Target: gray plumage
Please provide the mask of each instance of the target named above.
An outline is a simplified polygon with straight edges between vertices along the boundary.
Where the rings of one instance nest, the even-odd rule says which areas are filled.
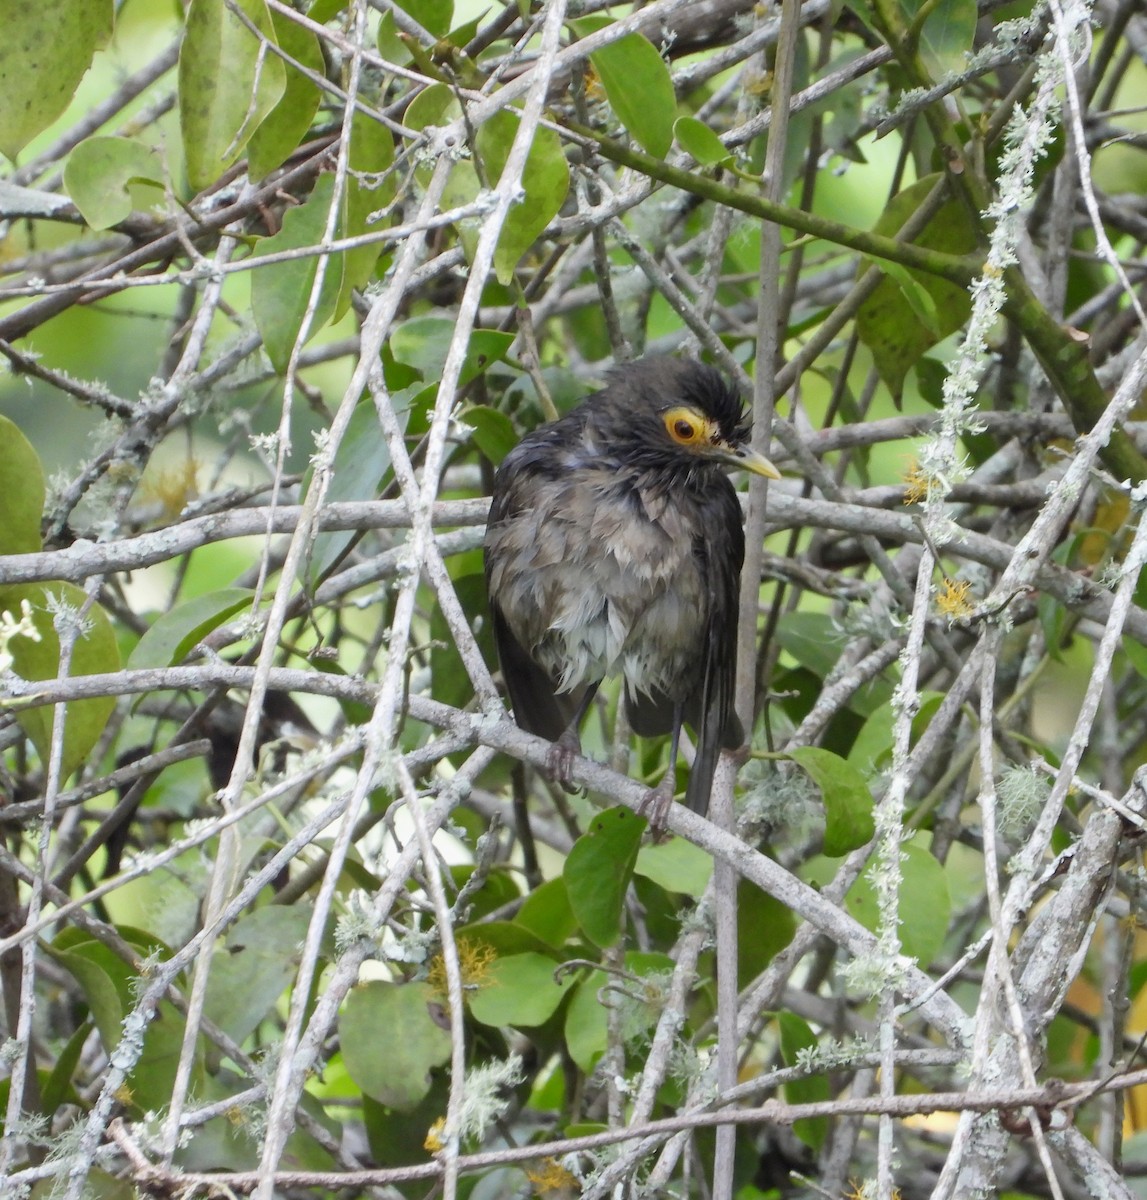
[[[622,674],[630,723],[641,736],[675,735],[683,717],[697,733],[698,749],[685,799],[693,810],[705,812],[719,750],[739,746],[744,738],[732,704],[739,580],[744,554],[742,518],[735,490],[721,467],[730,463],[776,475],[770,463],[749,451],[740,401],[715,370],[695,362],[655,357],[613,370],[608,386],[561,419],[530,434],[508,455],[497,472],[485,545],[487,583],[499,656],[516,720],[521,727],[567,748],[577,748],[577,725],[600,680]],[[705,437],[688,447],[673,440],[676,429],[701,434],[691,413],[703,416]]]

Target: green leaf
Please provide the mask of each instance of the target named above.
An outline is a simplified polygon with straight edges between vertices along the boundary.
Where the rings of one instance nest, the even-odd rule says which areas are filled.
[[[425,383],[437,382],[440,378],[443,364],[454,333],[455,323],[445,318],[426,316],[413,318],[396,327],[390,336],[388,347],[394,359],[418,369]],[[463,386],[485,370],[494,362],[503,360],[513,342],[514,334],[496,330],[474,329],[471,334],[459,382]]]
[[[845,644],[845,639],[831,616],[827,613],[807,612],[794,612],[785,615],[778,625],[776,637],[780,646],[802,666],[806,667],[821,679],[825,678],[835,665]]]
[[[360,236],[370,231],[369,217],[389,204],[394,197],[396,189],[395,176],[384,174],[394,161],[394,142],[390,131],[377,121],[357,111],[353,119],[348,159],[350,170],[343,205],[342,235],[348,237]],[[339,319],[351,302],[353,289],[363,288],[371,279],[382,248],[381,241],[346,251],[343,287],[335,311],[335,320]]]
[[[591,54],[590,59],[601,80],[611,107],[629,134],[651,155],[662,158],[668,153],[673,141],[676,98],[668,67],[654,46],[642,34],[632,33]]]
[[[915,367],[918,393],[923,400],[932,407],[938,409],[943,408],[943,387],[948,374],[948,365],[925,355],[916,362]]]
[[[447,84],[435,83],[425,88],[416,95],[405,111],[403,125],[410,129],[420,131],[432,127],[448,125],[462,117],[462,108],[453,90]],[[421,168],[423,173],[421,178],[428,178],[433,169],[432,164],[423,163]]]
[[[783,1058],[787,1066],[796,1066],[802,1050],[815,1050],[817,1039],[810,1026],[796,1014],[781,1011],[777,1016]],[[814,1103],[830,1100],[831,1094],[828,1080],[824,1074],[814,1074],[785,1084],[785,1094],[787,1101],[794,1104]],[[797,1119],[793,1124],[793,1133],[818,1153],[827,1137],[828,1121],[826,1117]]]
[[[352,1079],[365,1093],[389,1107],[401,1110],[413,1108],[426,1096],[431,1084],[430,1070],[447,1062],[451,1053],[450,1035],[433,1020],[428,1007],[436,996],[424,982],[399,984],[372,980],[354,987],[347,999],[338,1023],[344,1062]]]
[[[872,0],[846,0],[846,7],[852,11],[875,37],[880,38],[880,33],[875,18],[874,6]]]
[[[866,720],[849,750],[848,760],[866,778],[882,768],[891,759],[894,716],[890,705],[875,710]]]
[[[563,974],[560,981],[555,980],[555,963],[553,959],[536,953],[524,953],[494,960],[489,966],[489,981],[482,984],[470,998],[469,1007],[474,1018],[484,1024],[495,1026],[535,1027],[541,1025],[552,1016],[576,979],[571,973]]]
[[[1128,636],[1123,639],[1122,646],[1130,663],[1137,673],[1147,679],[1147,647]]]
[[[872,352],[877,370],[895,399],[899,399],[907,371],[918,363],[928,349],[963,326],[971,311],[971,302],[966,290],[948,281],[881,262],[885,277],[857,312],[857,334]],[[914,241],[922,247],[951,254],[969,254],[976,248],[978,238],[976,225],[963,203],[955,199],[946,202]],[[875,232],[894,236],[932,191],[938,175],[923,178],[894,196],[875,225]]]
[[[578,982],[566,1012],[564,1028],[566,1047],[574,1063],[587,1074],[591,1072],[607,1046],[607,1028],[604,1009],[599,1000],[600,989],[606,984],[607,978],[604,972],[596,971]]]
[[[388,10],[382,13],[379,19],[376,38],[376,44],[380,57],[388,64],[399,66],[409,65],[413,58],[409,47],[400,39],[394,13]]]
[[[162,188],[162,165],[155,149],[137,141],[121,137],[91,137],[76,146],[65,165],[64,182],[68,193],[88,225],[94,230],[107,229],[127,218],[133,210],[131,184],[146,183]]]
[[[348,0],[314,0],[307,11],[308,18],[319,24],[325,24],[337,17],[343,10]]]
[[[481,920],[457,930],[456,934],[459,944],[466,943],[475,947],[484,946],[489,947],[497,957],[506,957],[527,952],[545,955],[553,953],[552,947],[519,922]]]
[[[254,269],[251,287],[252,312],[272,364],[281,375],[286,372],[294,345],[300,334],[319,260],[315,253],[261,267],[257,263],[258,257],[283,252],[313,248],[320,243],[325,232],[333,194],[334,180],[332,174],[321,175],[306,202],[285,212],[282,229],[276,234],[261,241],[252,257]],[[329,255],[318,302],[307,331],[307,339],[314,336],[332,316],[342,283],[343,271],[342,255]]]
[[[31,604],[33,623],[40,636],[39,642],[22,635],[8,643],[15,673],[25,680],[51,680],[59,676],[60,645],[53,621],[52,605],[61,605],[79,612],[88,599],[83,590],[67,582],[20,585],[0,589],[0,610],[20,614],[23,599]],[[113,696],[71,701],[64,708],[65,723],[61,775],[64,779],[83,763],[101,735],[116,704]],[[121,665],[114,629],[102,608],[94,604],[85,612],[86,632],[77,638],[70,658],[70,677],[116,672]],[[16,710],[15,717],[45,763],[49,761],[54,707],[46,705]]]
[[[0,139],[0,151],[13,161],[29,141],[65,111],[96,52],[110,36],[114,20],[114,0],[50,0],[37,4],[19,0],[0,0]]]
[[[816,747],[799,747],[786,754],[809,775],[821,790],[825,808],[826,822],[824,853],[832,857],[840,857],[866,844],[874,835],[873,800],[865,779],[855,767],[831,751]]]
[[[42,467],[38,454],[19,428],[8,418],[0,415],[0,439],[5,449],[0,458],[0,555],[6,555],[38,552],[42,546],[40,527],[45,497],[45,487]],[[14,617],[19,618],[19,605],[13,611]]]
[[[741,879],[737,892],[738,955],[738,978],[740,986],[745,987],[763,971],[776,955],[790,943],[795,931],[796,923],[790,908],[747,881]]]
[[[535,131],[521,178],[522,194],[520,201],[511,208],[501,231],[494,259],[495,274],[501,284],[509,284],[517,265],[549,223],[559,212],[568,192],[569,172],[559,136],[554,130],[539,126]],[[491,187],[497,187],[519,127],[519,116],[511,110],[503,110],[482,124],[477,133],[476,141]]]
[[[471,19],[450,30],[448,40],[450,45],[460,50],[465,48],[474,38],[480,25],[485,18],[489,10],[487,9],[481,11]]]
[[[605,972],[595,970],[579,980],[565,1012],[563,1027],[568,1052],[577,1066],[587,1073],[591,1072],[606,1049],[608,1038],[606,1009],[601,999],[601,989],[610,981]],[[626,954],[623,965],[625,971],[631,975],[638,976],[671,972],[674,964],[666,954],[634,951]]]
[[[462,107],[452,88],[444,83],[434,83],[420,91],[407,107],[403,119],[403,125],[413,130],[421,131],[435,127],[444,127],[459,121],[462,116]],[[439,208],[444,210],[468,203],[478,195],[481,185],[473,164],[464,157],[453,163]],[[423,156],[416,167],[416,178],[424,185],[428,182],[436,164]]]
[[[238,920],[228,933],[225,948],[214,955],[205,1004],[205,1014],[240,1045],[258,1026],[294,979],[297,971],[299,949],[306,935],[311,913],[309,904],[271,905],[250,912]]]
[[[368,1094],[362,1094],[362,1117],[370,1153],[375,1162],[391,1167],[427,1162],[427,1153],[423,1146],[428,1130],[447,1110],[451,1084],[445,1072],[436,1072],[426,1096],[418,1105],[406,1110],[398,1110],[381,1105]]]
[[[724,165],[733,162],[733,156],[710,127],[696,118],[689,116],[682,116],[675,121],[673,128],[674,136],[679,145],[694,158],[697,163],[704,166]]]
[[[424,88],[412,101],[404,113],[403,123],[408,129],[419,130],[449,125],[461,119],[462,110],[453,90],[444,83],[437,83]],[[478,174],[468,156],[453,162],[438,207],[443,211],[466,205],[474,201],[482,189]],[[455,227],[465,252],[472,255],[477,239],[478,221],[472,220]],[[418,156],[415,168],[415,179],[425,187],[436,164],[429,155]]]
[[[564,880],[560,876],[543,883],[525,898],[514,921],[552,947],[560,947],[577,931],[577,923],[570,906]]]
[[[571,907],[583,932],[598,947],[612,946],[620,935],[623,904],[647,821],[626,808],[617,807],[595,815],[587,830],[575,843],[567,857],[563,872]]]
[[[448,624],[437,605],[432,612],[430,626],[431,641],[430,662],[435,697],[441,702],[462,708],[473,699],[474,689],[453,638]],[[484,572],[480,571],[455,579],[455,588],[460,602],[465,612],[473,615],[486,612],[486,588]],[[492,622],[486,619],[476,635],[488,663],[495,662]]]
[[[112,975],[101,962],[94,960],[93,950],[100,945],[90,940],[84,944],[87,950],[61,950],[51,946],[46,947],[47,951],[56,962],[70,973],[79,985],[105,1049],[111,1051],[118,1044],[124,1012],[123,1004]]]
[[[1068,619],[1067,610],[1056,598],[1045,592],[1040,591],[1037,598],[1037,614],[1044,636],[1047,654],[1056,662],[1064,662],[1064,633]]]
[[[901,887],[898,905],[900,943],[904,954],[914,958],[923,968],[933,962],[943,946],[948,924],[951,904],[947,878],[943,868],[918,837],[901,844]],[[872,871],[879,867],[873,860],[845,896],[845,906],[854,918],[875,933],[879,924],[877,897],[871,878]]]
[[[189,652],[211,632],[237,613],[248,607],[254,598],[254,592],[248,589],[232,588],[205,594],[184,602],[158,618],[144,634],[129,656],[127,666],[133,670],[164,668],[180,664]]]
[[[888,277],[895,281],[917,320],[937,342],[941,337],[939,316],[935,303],[922,283],[904,265],[887,260],[873,260]]]
[[[187,174],[192,187],[197,193],[214,183],[226,169],[238,160],[253,133],[281,99],[287,83],[283,59],[265,49],[263,39],[274,43],[274,28],[263,0],[191,0],[179,62],[179,111]],[[230,8],[233,3],[260,32],[258,38]]]
[[[251,136],[248,148],[248,170],[252,180],[260,180],[283,163],[305,138],[321,100],[321,90],[310,78],[292,64],[284,63],[284,87],[281,98]],[[325,64],[318,39],[313,32],[275,10],[270,13],[276,44],[297,63],[322,76],[325,72]]]
[[[327,503],[368,500],[376,498],[391,466],[389,448],[380,428],[373,404],[369,400],[358,405],[352,415],[345,434],[335,453],[330,482],[326,498]],[[310,553],[307,574],[312,585],[319,581],[357,535],[353,529],[319,534],[315,539]],[[402,406],[397,412],[399,423],[405,428],[409,410]],[[305,480],[308,487],[313,473],[309,469]]]
[[[64,1103],[79,1103],[73,1084],[73,1077],[82,1057],[84,1046],[93,1029],[94,1023],[86,1020],[79,1024],[59,1054],[42,1091],[42,1112],[53,1113]]]
[[[397,0],[398,6],[412,16],[422,27],[435,36],[441,38],[449,33],[454,17],[454,0]]]
[[[132,967],[109,948],[75,927],[62,930],[47,949],[51,956],[74,976],[88,1005],[105,1049],[109,1054],[119,1044],[124,1017],[134,1005],[138,979]],[[144,1047],[138,1062],[127,1081],[134,1105],[141,1110],[163,1107],[165,1096],[169,1101],[183,1038],[184,1020],[170,1003],[162,1002],[144,1036]],[[129,926],[117,926],[117,932],[144,958],[157,951],[162,959],[170,956],[170,951],[155,937]]]
[[[480,924],[483,919],[523,898],[516,877],[516,870],[505,866],[494,868],[485,873],[477,890],[469,892],[468,919],[472,924]],[[469,864],[456,864],[449,869],[455,888],[461,889],[477,875],[476,867]]]
[[[498,466],[519,441],[514,427],[508,416],[500,411],[487,406],[475,405],[462,411],[458,418],[473,431],[473,441],[485,456],[494,466]]]
[[[978,14],[975,0],[945,0],[940,4],[928,4],[930,10],[924,21],[919,40],[921,53],[928,68],[937,79],[946,74],[962,72],[967,66],[967,55],[972,51]],[[926,0],[904,0],[904,15],[911,21],[925,5]]]
[[[711,856],[683,838],[673,837],[664,842],[640,847],[634,873],[651,880],[667,891],[699,898],[707,886],[712,873],[713,863]]]

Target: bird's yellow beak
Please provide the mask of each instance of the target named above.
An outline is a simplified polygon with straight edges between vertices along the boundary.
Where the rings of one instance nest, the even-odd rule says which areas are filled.
[[[748,446],[742,446],[728,451],[728,461],[733,465],[741,469],[775,480],[781,479],[781,474],[775,465],[764,456]]]

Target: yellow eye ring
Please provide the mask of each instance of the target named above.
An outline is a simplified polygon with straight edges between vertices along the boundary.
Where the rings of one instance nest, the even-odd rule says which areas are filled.
[[[710,421],[694,410],[686,407],[675,407],[666,411],[663,415],[664,426],[669,436],[676,444],[687,447],[694,447],[706,444],[710,441]]]

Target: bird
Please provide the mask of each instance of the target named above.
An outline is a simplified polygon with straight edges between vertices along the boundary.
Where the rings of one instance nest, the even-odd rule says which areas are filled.
[[[674,793],[680,732],[687,721],[696,735],[696,752],[684,799],[691,810],[705,815],[720,750],[738,748],[745,738],[733,704],[740,575],[744,557],[743,513],[725,468],[733,467],[779,480],[777,467],[749,445],[750,429],[738,395],[715,368],[698,361],[658,355],[618,365],[608,374],[606,384],[567,414],[523,437],[496,470],[484,547],[486,584],[496,649],[515,720],[522,729],[553,742],[546,768],[568,788],[574,755],[580,754],[580,725],[603,679],[621,674],[630,727],[641,737],[671,736],[668,773],[639,808],[651,808],[651,826],[663,830]]]

